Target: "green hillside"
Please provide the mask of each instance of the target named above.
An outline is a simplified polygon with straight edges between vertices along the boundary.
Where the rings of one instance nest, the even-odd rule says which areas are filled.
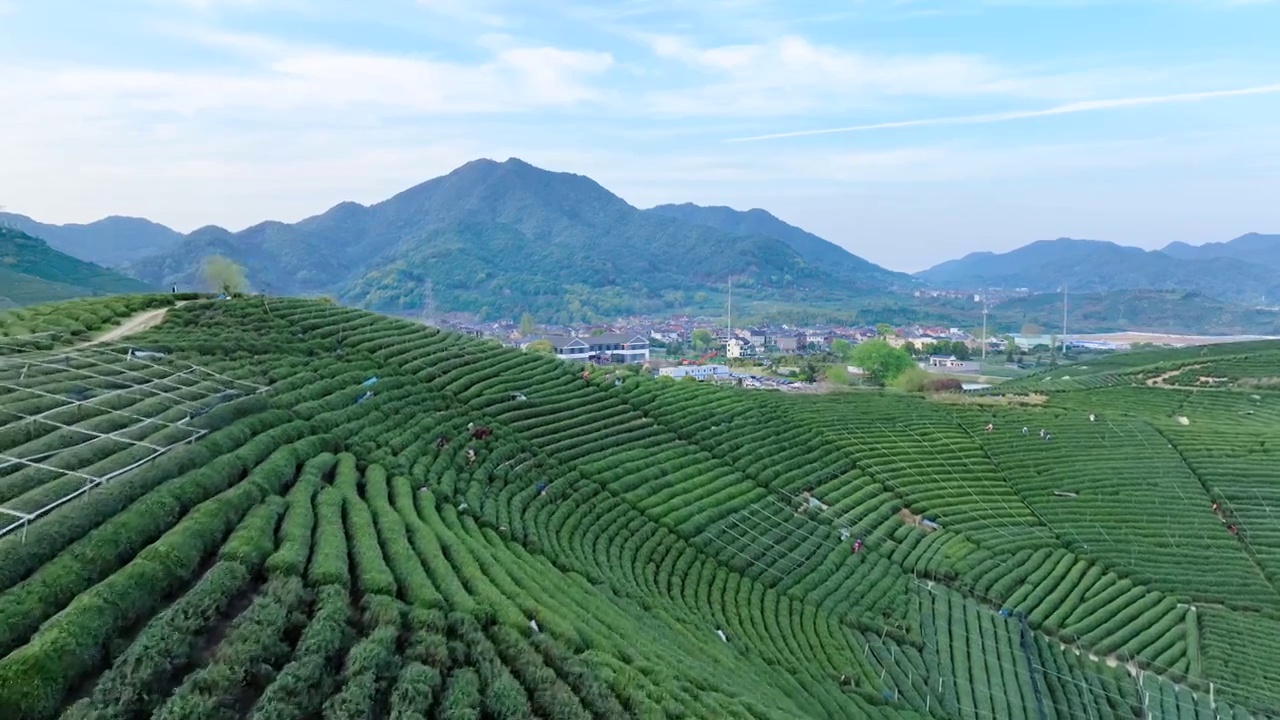
[[[136,259],[167,250],[182,240],[182,234],[162,225],[140,218],[110,216],[90,223],[58,225],[42,223],[24,215],[0,212],[0,224],[46,240],[54,249],[80,259],[109,267],[115,267]]]
[[[1061,391],[1135,385],[1219,390],[1280,389],[1280,340],[1264,340],[1184,347],[1176,349],[1151,349],[1112,354],[1084,364],[1073,364],[1026,377],[1013,383],[1003,384],[990,392],[1005,393],[1031,391]]]
[[[0,307],[50,302],[78,297],[125,293],[145,292],[149,286],[137,280],[125,277],[100,266],[79,260],[51,248],[44,241],[13,229],[0,226]]]
[[[709,298],[733,276],[741,298],[847,302],[855,271],[811,263],[787,242],[764,234],[740,234],[639,210],[585,176],[544,170],[514,158],[505,161],[477,160],[369,206],[346,202],[298,223],[264,222],[235,233],[216,227],[198,229],[167,250],[130,263],[130,274],[163,286],[199,287],[203,258],[221,253],[245,267],[251,287],[277,295],[327,294],[357,306],[389,312],[417,311],[423,307],[429,282],[437,310],[474,313],[487,319],[515,318],[528,311],[544,322],[572,322],[717,304]],[[885,288],[888,279],[899,277],[831,245],[834,253],[862,270],[859,287]]]
[[[1280,394],[1259,388],[1188,390],[1129,382],[1028,398],[935,400],[876,392],[792,395],[656,380],[616,369],[571,367],[547,357],[319,301],[248,299],[195,301],[170,309],[163,324],[118,346],[0,356],[0,505],[14,521],[0,521],[0,697],[6,720],[129,718],[648,718],[1175,719],[1280,717],[1280,492],[1274,483]],[[23,320],[31,333],[50,329],[58,315],[46,311]]]

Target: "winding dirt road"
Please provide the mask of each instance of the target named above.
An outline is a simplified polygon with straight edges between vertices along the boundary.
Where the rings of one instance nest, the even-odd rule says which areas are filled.
[[[169,307],[163,307],[141,312],[131,317],[120,325],[110,329],[95,338],[74,345],[71,349],[78,349],[93,345],[114,342],[154,327],[163,322]],[[174,307],[180,306],[187,301],[177,302]]]

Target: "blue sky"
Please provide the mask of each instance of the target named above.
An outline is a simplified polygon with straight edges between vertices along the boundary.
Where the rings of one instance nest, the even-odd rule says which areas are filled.
[[[47,222],[86,222],[108,214],[141,215],[186,231],[210,223],[238,229],[265,219],[297,220],[349,199],[369,204],[477,157],[519,157],[545,168],[587,174],[638,207],[676,201],[763,208],[891,268],[914,271],[975,249],[1006,250],[1033,240],[1069,235],[1147,246],[1226,240],[1249,231],[1280,233],[1280,0],[619,0],[113,0],[0,0],[0,205]]]

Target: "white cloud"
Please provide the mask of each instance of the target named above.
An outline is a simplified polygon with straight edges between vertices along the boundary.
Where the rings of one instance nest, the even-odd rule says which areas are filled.
[[[1229,97],[1272,94],[1280,94],[1280,84],[1243,88],[1153,96],[1144,96],[1074,102],[1043,109],[932,118],[820,129],[785,132],[730,139],[725,142],[748,142],[764,140],[888,129],[933,126],[944,126],[986,124],[1061,115],[1167,104],[1199,102]]]
[[[80,66],[54,67],[0,66],[6,82],[0,93],[18,99],[28,108],[45,108],[50,114],[72,112],[82,116],[138,121],[131,113],[176,113],[182,115],[222,110],[302,111],[381,108],[419,115],[455,115],[469,113],[505,113],[576,104],[601,97],[592,81],[612,67],[612,57],[606,53],[569,51],[551,47],[515,47],[497,51],[487,62],[473,65],[414,57],[369,54],[309,48],[292,48],[249,36],[211,35],[209,40],[271,58],[256,70],[239,72],[195,72]],[[7,122],[0,115],[0,129]]]
[[[1159,77],[1168,71],[1142,72],[1112,68],[1101,71],[1045,72],[1033,73],[1034,69],[1014,71],[979,56],[963,54],[874,55],[812,43],[802,37],[790,35],[755,44],[702,47],[681,36],[647,35],[642,37],[657,58],[675,62],[697,73],[694,83],[682,88],[654,90],[646,97],[653,112],[684,116],[779,116],[844,111],[914,98],[951,99],[978,97],[1013,97],[1072,100],[1101,89],[1130,88],[1134,83]]]

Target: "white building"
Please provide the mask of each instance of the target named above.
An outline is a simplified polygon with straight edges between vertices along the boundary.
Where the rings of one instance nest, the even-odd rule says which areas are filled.
[[[593,360],[622,363],[644,363],[650,359],[650,348],[648,339],[640,335],[615,334],[617,333],[586,337],[548,336],[541,338],[531,338],[520,346],[524,348],[540,339],[550,342],[557,357],[566,360]]]
[[[741,338],[735,337],[730,339],[726,343],[726,357],[730,359],[739,359],[754,354],[754,348],[750,342]]]
[[[979,364],[974,361],[969,361],[961,360],[952,355],[949,356],[937,355],[930,356],[928,366],[934,368],[940,368],[955,372],[977,372],[979,369]]]
[[[727,379],[731,377],[730,369],[724,365],[708,364],[710,365],[695,365],[668,367],[659,369],[659,375],[679,379],[690,377],[698,380],[715,379]]]

